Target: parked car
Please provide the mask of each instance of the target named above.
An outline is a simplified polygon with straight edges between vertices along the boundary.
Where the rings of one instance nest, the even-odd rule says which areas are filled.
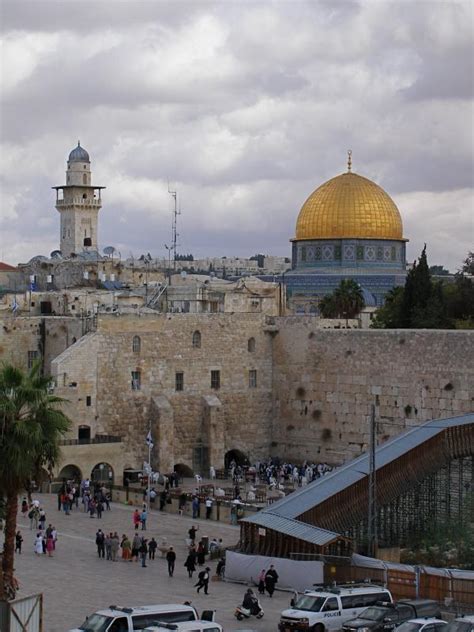
[[[458,617],[449,623],[446,628],[445,632],[474,632],[474,614],[464,615],[465,616]]]
[[[200,620],[195,608],[189,604],[158,604],[149,606],[133,607],[110,606],[106,609],[97,611],[88,617],[80,627],[73,629],[68,632],[133,632],[154,625],[159,621],[165,623],[195,622]],[[202,613],[201,620],[213,622],[215,610],[209,610]]]
[[[414,600],[401,600],[394,604],[387,603],[378,605],[368,608],[361,613],[357,618],[349,620],[342,626],[343,632],[386,632],[392,630],[400,624],[411,619],[422,617],[440,617],[440,608],[437,602],[433,600],[423,599],[416,599]]]
[[[446,621],[436,618],[425,617],[425,618],[410,619],[397,626],[396,632],[444,632],[447,625]]]
[[[158,624],[146,628],[143,632],[166,632],[170,631],[179,632],[223,632],[223,627],[219,624],[215,622],[199,620],[199,621],[176,623],[163,623],[159,622]]]
[[[297,599],[292,601],[291,608],[282,612],[279,627],[279,632],[296,632],[300,631],[323,632],[340,630],[344,622],[355,617],[369,606],[381,602],[393,603],[391,593],[386,589],[380,586],[368,583],[361,584],[343,584],[333,587],[316,587],[312,590],[307,590]]]

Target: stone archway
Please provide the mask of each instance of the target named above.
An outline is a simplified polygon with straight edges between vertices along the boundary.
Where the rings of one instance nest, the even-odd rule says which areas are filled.
[[[249,464],[247,456],[240,450],[236,449],[232,449],[227,451],[224,457],[225,468],[228,469],[232,461],[235,461],[237,465],[243,466]]]
[[[70,481],[68,480],[74,481],[79,483],[82,479],[82,473],[79,467],[73,464],[68,464],[62,468],[57,477],[57,480],[64,481],[62,480]]]
[[[91,470],[91,481],[94,483],[105,483],[114,484],[114,472],[112,466],[108,463],[103,462],[98,464]]]
[[[194,477],[194,473],[192,469],[192,468],[187,465],[180,463],[174,465],[174,470],[180,479],[185,478],[190,478]]]

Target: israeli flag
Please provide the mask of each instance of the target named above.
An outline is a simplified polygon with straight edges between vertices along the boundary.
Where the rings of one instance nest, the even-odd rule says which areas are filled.
[[[15,296],[12,305],[12,312],[15,313],[19,308],[19,306],[16,299],[16,294]]]
[[[154,445],[153,442],[151,432],[151,430],[149,430],[149,431],[146,438],[146,443],[149,448],[152,449]]]

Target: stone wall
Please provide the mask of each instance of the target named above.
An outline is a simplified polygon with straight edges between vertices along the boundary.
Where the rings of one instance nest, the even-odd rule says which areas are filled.
[[[83,324],[79,319],[63,317],[17,317],[9,314],[3,316],[0,323],[0,361],[9,362],[23,369],[28,369],[28,352],[37,352],[38,357],[43,356],[43,366],[45,374],[50,374],[51,361],[75,341],[81,337]]]
[[[474,411],[474,332],[464,331],[398,330],[352,330],[348,331],[320,330],[314,328],[314,319],[300,316],[274,319],[279,332],[274,336],[273,359],[273,383],[274,405],[273,453],[300,461],[304,459],[327,461],[336,465],[359,454],[367,448],[371,405],[378,395],[378,442],[401,433],[404,428],[437,418],[454,416]]]
[[[145,439],[150,423],[155,437],[161,437],[161,455],[157,445],[153,454],[156,466],[166,469],[180,463],[196,468],[196,449],[203,449],[205,466],[223,467],[225,452],[235,448],[255,459],[267,456],[271,438],[272,390],[271,336],[264,331],[265,318],[260,314],[144,314],[139,316],[100,316],[97,331],[83,338],[53,362],[53,370],[58,385],[57,394],[70,400],[66,411],[74,418],[74,433],[80,424],[91,425],[93,430],[123,436],[132,462],[140,466],[147,453]],[[220,371],[220,389],[211,388],[211,370]],[[176,391],[176,372],[184,373],[184,391]],[[132,389],[132,371],[140,371],[140,389]],[[257,370],[257,384],[255,388],[249,386],[249,370]],[[197,330],[201,335],[201,347],[193,347],[193,334]],[[133,336],[140,337],[140,352],[133,350]],[[253,337],[255,341],[255,351],[248,351],[248,340]],[[88,394],[93,404],[84,408],[83,403]],[[162,449],[165,444],[172,445],[172,451]]]

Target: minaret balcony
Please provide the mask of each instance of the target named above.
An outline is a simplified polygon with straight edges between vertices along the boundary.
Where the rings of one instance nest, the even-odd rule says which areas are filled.
[[[64,199],[58,199],[56,202],[56,208],[65,208],[71,206],[75,206],[90,207],[99,208],[102,206],[101,199],[76,197],[78,198]]]

